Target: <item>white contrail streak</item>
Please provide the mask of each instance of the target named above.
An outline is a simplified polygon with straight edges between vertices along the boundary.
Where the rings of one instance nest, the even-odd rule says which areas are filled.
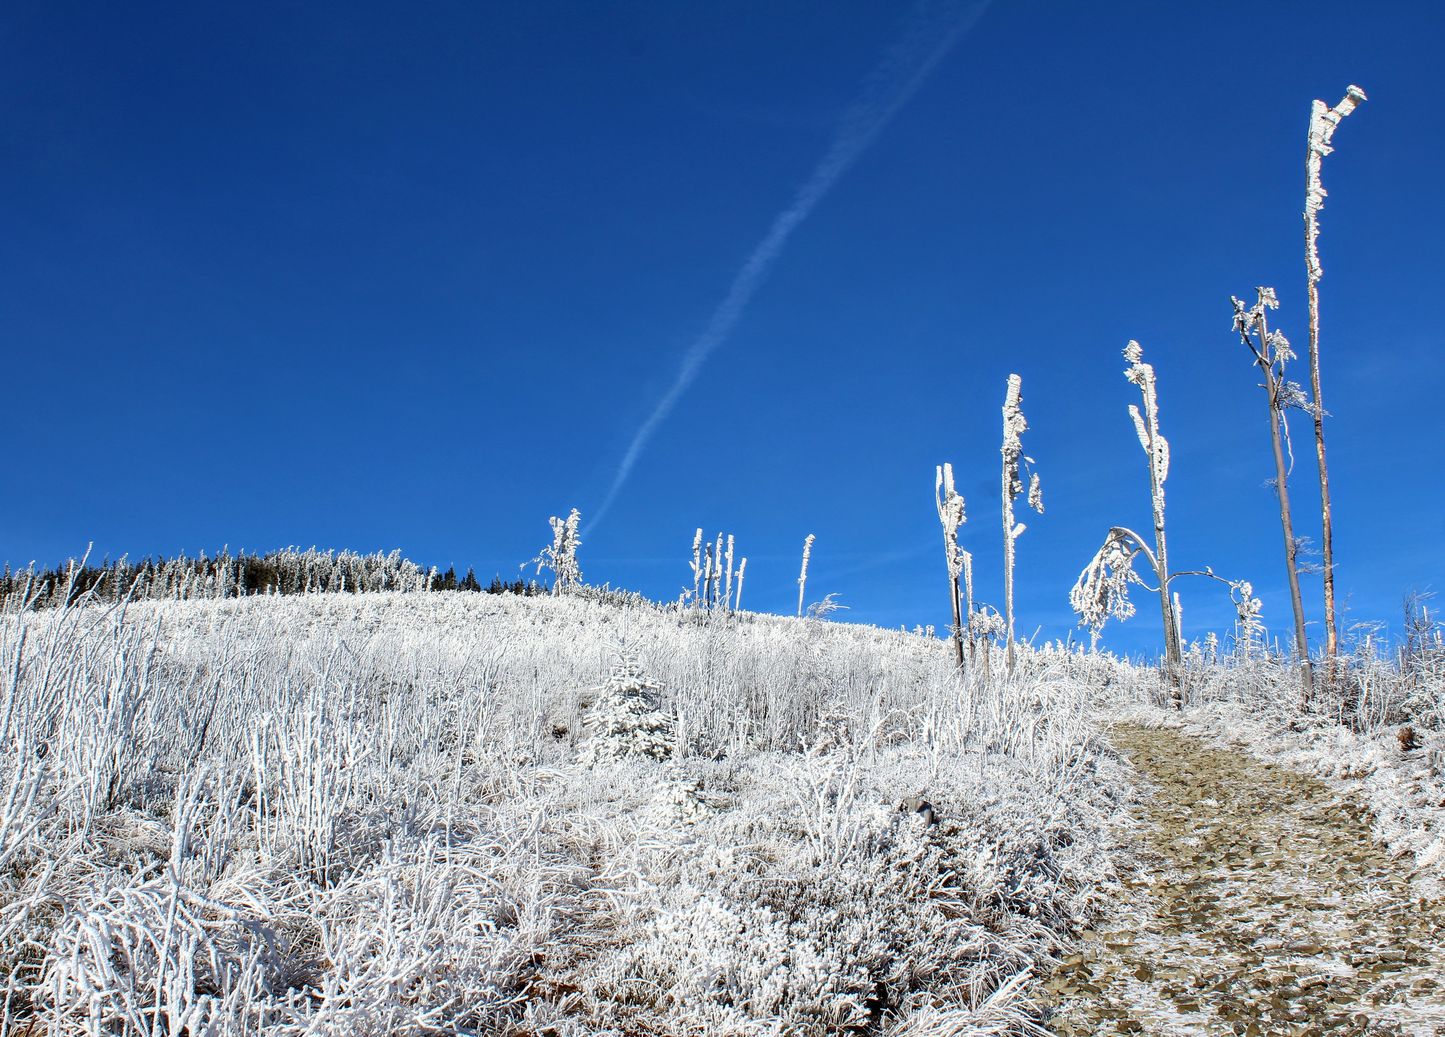
[[[938,5],[924,0],[915,10],[902,37],[885,54],[842,119],[829,148],[788,207],[775,218],[766,235],[751,252],[701,334],[687,350],[675,379],[631,440],[601,506],[595,511],[588,529],[595,528],[613,504],[651,438],[698,375],[707,358],[728,338],[749,302],[771,270],[790,237],[914,93],[960,37],[978,21],[991,0],[984,0],[961,17],[955,4]]]

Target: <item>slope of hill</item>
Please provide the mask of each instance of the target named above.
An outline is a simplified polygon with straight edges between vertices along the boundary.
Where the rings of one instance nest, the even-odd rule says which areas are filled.
[[[56,609],[0,620],[0,664],[7,675],[0,739],[0,969],[8,1024],[43,1023],[55,1032],[661,1034],[994,1032],[1029,1026],[1026,979],[1086,921],[1113,887],[1107,828],[1121,819],[1126,771],[1090,724],[1086,660],[1060,653],[1028,653],[1015,680],[960,684],[944,642],[884,630],[752,615],[709,615],[619,599],[380,593]]]

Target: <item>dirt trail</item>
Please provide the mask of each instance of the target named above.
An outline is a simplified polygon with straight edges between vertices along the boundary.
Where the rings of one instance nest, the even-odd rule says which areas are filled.
[[[1408,867],[1371,840],[1368,813],[1315,779],[1210,745],[1175,731],[1121,726],[1110,735],[1153,791],[1141,805],[1134,866],[1114,925],[1086,934],[1082,952],[1069,957],[1046,985],[1056,1002],[1050,1028],[1060,1037],[1114,1033],[1169,1035],[1445,1035],[1445,902],[1422,900],[1409,884]]]

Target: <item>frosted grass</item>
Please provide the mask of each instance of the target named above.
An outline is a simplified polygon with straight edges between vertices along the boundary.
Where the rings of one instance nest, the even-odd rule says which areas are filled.
[[[1068,653],[1024,652],[1014,680],[960,685],[947,642],[865,627],[656,607],[617,597],[378,593],[82,606],[0,617],[0,978],[5,1032],[136,1034],[670,1034],[1026,1032],[1031,979],[1097,907],[1111,874],[1105,828],[1119,814],[1124,775],[1089,723],[1090,661]],[[624,644],[651,683],[675,747],[669,760],[619,759],[588,746],[607,726],[582,721]]]

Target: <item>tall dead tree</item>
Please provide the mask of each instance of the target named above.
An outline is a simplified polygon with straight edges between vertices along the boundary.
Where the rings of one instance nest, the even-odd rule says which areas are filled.
[[[1325,413],[1322,400],[1319,357],[1319,306],[1318,283],[1323,276],[1318,251],[1319,217],[1326,195],[1320,176],[1323,157],[1333,152],[1330,143],[1335,128],[1367,97],[1358,86],[1350,85],[1340,103],[1332,108],[1319,99],[1313,102],[1309,125],[1306,166],[1305,241],[1309,319],[1309,359],[1316,452],[1321,500],[1322,526],[1321,535],[1325,621],[1325,654],[1331,668],[1338,649],[1338,625],[1336,613],[1334,583],[1332,514],[1323,424]]]

